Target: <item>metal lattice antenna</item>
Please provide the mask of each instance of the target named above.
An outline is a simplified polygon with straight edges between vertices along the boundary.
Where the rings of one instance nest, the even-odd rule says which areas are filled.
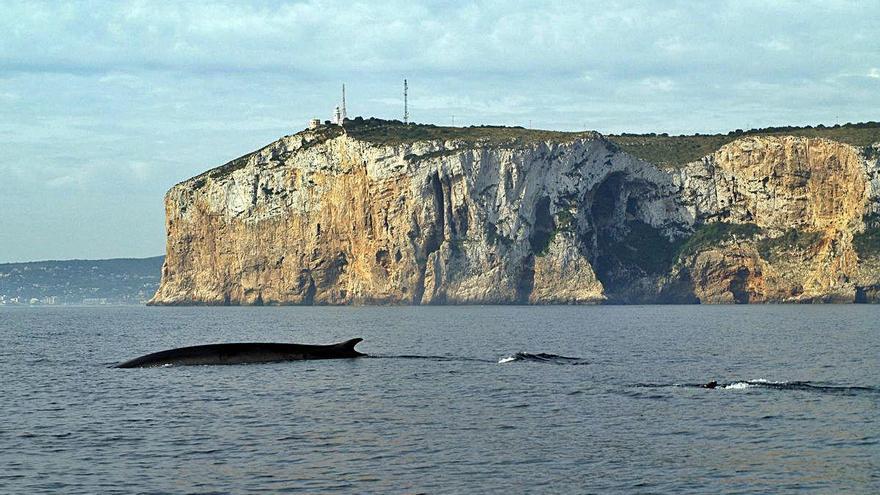
[[[404,124],[408,124],[409,117],[408,106],[408,88],[407,81],[408,80],[404,79]]]
[[[347,117],[346,106],[345,89],[345,85],[343,82],[342,87],[342,99],[341,116],[343,122]]]

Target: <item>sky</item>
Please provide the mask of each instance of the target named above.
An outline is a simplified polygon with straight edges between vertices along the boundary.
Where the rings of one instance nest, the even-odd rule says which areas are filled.
[[[605,133],[630,132],[707,133],[776,125],[832,124],[880,119],[880,1],[561,1],[455,2],[451,1],[153,2],[49,2],[0,0],[0,263],[48,259],[145,257],[165,252],[163,195],[174,184],[304,128],[311,117],[329,118],[346,83],[348,116],[403,118],[402,79],[408,79],[411,120],[446,125],[499,124],[561,130],[593,129]]]

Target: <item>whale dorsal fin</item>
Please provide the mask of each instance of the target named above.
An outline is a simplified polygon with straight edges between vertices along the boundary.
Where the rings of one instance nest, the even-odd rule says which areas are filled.
[[[341,350],[345,352],[350,352],[359,355],[363,354],[355,350],[355,346],[363,340],[362,338],[355,338],[336,344],[336,346]]]

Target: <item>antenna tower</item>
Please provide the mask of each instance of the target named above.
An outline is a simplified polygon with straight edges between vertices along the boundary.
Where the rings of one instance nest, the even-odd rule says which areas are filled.
[[[340,123],[341,123],[346,119],[347,119],[346,107],[345,88],[345,84],[342,84],[342,100],[341,115],[341,119]]]
[[[408,124],[409,117],[408,108],[408,88],[407,81],[408,80],[404,79],[404,124]]]

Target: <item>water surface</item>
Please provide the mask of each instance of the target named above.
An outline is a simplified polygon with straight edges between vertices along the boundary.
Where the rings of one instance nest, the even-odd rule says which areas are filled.
[[[880,306],[664,306],[508,307],[210,308],[0,308],[0,422],[0,493],[542,493],[880,493]],[[366,338],[357,348],[370,358],[233,366],[112,369],[111,364],[165,348],[228,341],[335,342],[354,337]],[[714,391],[698,387],[712,379],[720,383]]]

